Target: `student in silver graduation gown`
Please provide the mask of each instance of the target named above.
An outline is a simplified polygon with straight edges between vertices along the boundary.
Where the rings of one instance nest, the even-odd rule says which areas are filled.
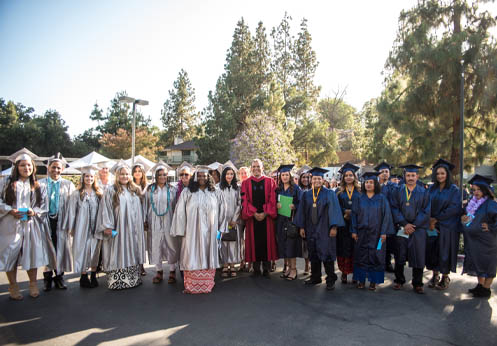
[[[96,237],[102,240],[102,260],[103,270],[107,272],[108,288],[112,290],[117,290],[135,287],[141,284],[140,266],[145,260],[145,246],[143,212],[140,198],[141,194],[141,189],[132,182],[131,170],[122,159],[110,171],[116,175],[114,186],[107,189],[100,204],[97,218]]]
[[[465,259],[463,269],[463,273],[478,277],[478,285],[468,291],[476,297],[489,298],[491,295],[490,287],[496,275],[497,263],[497,204],[494,193],[490,185],[494,179],[476,174],[467,182],[472,185],[473,196],[469,202],[461,219],[465,245]]]
[[[101,250],[101,241],[95,237],[97,215],[101,198],[103,193],[97,182],[96,175],[97,171],[95,166],[88,166],[80,168],[81,174],[80,182],[78,188],[71,194],[69,206],[66,216],[65,224],[69,233],[73,238],[72,247],[74,272],[80,274],[80,287],[85,288],[93,288],[98,287],[96,272]],[[88,268],[91,274],[90,280],[88,277]]]
[[[36,179],[36,166],[29,151],[24,149],[8,157],[14,164],[11,175],[0,179],[0,271],[6,272],[9,283],[10,298],[14,300],[23,300],[17,281],[17,267],[21,266],[27,272],[29,279],[29,295],[34,298],[40,296],[36,281],[37,268],[55,263],[54,250],[50,240],[46,218],[48,210],[45,187],[38,183]],[[28,211],[20,212],[20,208],[24,208]]]
[[[355,241],[354,252],[354,279],[358,282],[356,287],[361,289],[365,287],[365,280],[368,279],[370,283],[369,290],[376,290],[376,285],[384,282],[384,278],[386,247],[386,243],[387,235],[393,230],[392,223],[392,216],[387,198],[381,192],[381,188],[378,179],[379,172],[366,172],[362,177],[363,181],[362,186],[362,193],[358,198],[353,201],[351,219],[351,230],[352,236]]]
[[[226,225],[228,228],[221,237],[220,258],[222,266],[223,264],[222,276],[225,277],[231,276],[232,277],[238,276],[234,265],[242,262],[242,254],[243,235],[240,221],[241,207],[241,200],[240,189],[236,178],[237,170],[231,161],[227,161],[222,167],[221,179],[218,186],[222,194],[226,204]]]
[[[189,184],[182,192],[176,206],[171,229],[171,236],[183,237],[179,263],[181,269],[184,273],[184,293],[196,294],[201,293],[210,293],[214,286],[214,278],[216,269],[220,267],[218,239],[227,227],[225,223],[225,212],[226,208],[223,194],[215,187],[213,179],[208,173],[210,167],[204,166],[197,166],[196,171]]]
[[[400,290],[406,281],[404,275],[404,266],[407,260],[412,270],[412,283],[414,291],[419,294],[423,294],[423,270],[425,266],[426,246],[427,231],[429,227],[431,207],[429,192],[417,183],[418,179],[418,170],[423,167],[415,165],[405,165],[400,167],[405,170],[404,176],[406,183],[401,185],[393,193],[391,205],[394,223],[399,225],[399,230],[396,239],[395,273],[394,290]]]
[[[323,262],[327,276],[326,280],[327,286],[327,290],[334,290],[337,277],[334,271],[334,262],[336,259],[336,241],[337,227],[344,227],[344,222],[338,200],[334,191],[327,189],[323,187],[324,175],[328,170],[316,167],[309,171],[312,175],[312,189],[304,193],[298,207],[296,216],[294,220],[295,225],[300,228],[300,235],[307,240],[311,268],[311,278],[305,281],[305,285],[315,285],[321,283],[321,265]]]
[[[440,159],[432,166],[432,178],[433,184],[429,189],[431,201],[431,210],[430,225],[427,236],[426,257],[426,268],[433,271],[433,275],[428,284],[430,288],[436,288],[439,290],[447,289],[450,281],[449,276],[450,271],[456,273],[458,247],[459,248],[461,206],[461,197],[459,188],[452,183],[452,176],[451,172],[455,166],[449,162]],[[443,278],[438,277],[440,272]]]
[[[148,249],[149,263],[155,266],[156,274],[152,281],[153,283],[157,284],[163,281],[163,261],[169,262],[169,276],[168,283],[176,283],[176,264],[178,260],[181,246],[180,239],[170,235],[171,225],[176,204],[176,187],[171,186],[167,181],[168,173],[172,168],[163,161],[159,161],[152,169],[154,179],[153,183],[149,185],[143,196],[143,205],[148,238]]]
[[[72,272],[71,238],[63,221],[68,219],[64,216],[68,212],[69,200],[71,195],[75,190],[74,184],[70,181],[61,177],[61,174],[68,165],[66,161],[59,152],[46,161],[47,167],[48,177],[40,180],[40,184],[46,187],[49,207],[48,220],[51,232],[51,237],[56,253],[56,264],[54,268],[50,267],[46,267],[43,274],[44,278],[44,291],[50,291],[52,287],[52,281],[57,289],[67,289],[63,278],[64,272]]]

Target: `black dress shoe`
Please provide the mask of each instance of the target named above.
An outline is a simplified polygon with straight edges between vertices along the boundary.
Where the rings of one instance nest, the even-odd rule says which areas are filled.
[[[81,288],[92,288],[90,280],[88,279],[88,275],[86,274],[81,274],[81,277],[79,283]]]
[[[268,270],[264,270],[262,274],[265,278],[270,278],[269,271]]]
[[[90,278],[91,287],[94,288],[99,286],[98,280],[97,279],[96,272],[91,272],[91,280]]]
[[[319,280],[315,280],[311,278],[312,279],[305,280],[304,283],[306,285],[316,285],[321,283],[323,281]]]
[[[257,277],[261,276],[261,271],[259,270],[254,270],[251,275],[253,277]]]
[[[481,285],[480,284],[480,288],[473,292],[474,297],[485,298],[489,298],[491,295],[491,290],[488,288],[486,288]]]
[[[334,281],[332,282],[327,282],[326,286],[326,290],[330,291],[335,289],[335,283]]]
[[[44,280],[44,291],[50,291],[52,288],[52,280],[53,282],[52,275],[53,275],[52,271],[48,272],[43,272]]]
[[[67,287],[64,283],[64,280],[62,275],[56,275],[53,280],[54,284],[57,289],[67,289]]]

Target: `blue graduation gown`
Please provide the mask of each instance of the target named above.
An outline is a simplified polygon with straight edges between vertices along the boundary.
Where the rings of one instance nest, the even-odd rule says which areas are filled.
[[[431,201],[431,217],[436,218],[438,221],[435,227],[439,232],[438,236],[427,236],[426,259],[426,263],[427,269],[437,270],[443,274],[447,274],[451,271],[456,273],[457,260],[457,256],[459,245],[459,232],[461,211],[460,194],[459,188],[454,184],[449,187],[441,190],[434,185],[429,190]]]
[[[469,226],[463,225],[462,227],[464,236],[465,258],[463,269],[463,273],[467,273],[470,275],[475,275],[479,277],[492,278],[496,276],[497,260],[497,202],[488,198],[478,209],[472,222]],[[481,223],[488,223],[489,232],[484,232],[481,228]]]
[[[356,233],[359,237],[354,249],[354,267],[358,267],[368,271],[383,272],[385,267],[386,245],[384,241],[381,246],[381,250],[377,250],[377,248],[381,235],[386,235],[392,227],[392,216],[389,204],[386,198],[383,194],[376,194],[370,199],[366,194],[362,194],[358,199],[354,201],[352,212],[351,233]]]
[[[428,191],[419,185],[417,185],[412,192],[409,202],[409,207],[407,204],[407,198],[405,188],[406,184],[401,184],[399,188],[394,190],[392,196],[392,202],[391,206],[394,223],[399,225],[404,226],[410,223],[416,226],[415,232],[412,233],[407,240],[407,254],[404,246],[397,246],[398,256],[401,260],[407,259],[411,268],[424,268],[425,264],[426,250],[426,240],[427,236],[426,231],[429,227],[429,222],[431,210],[430,196]],[[406,238],[398,237],[397,242],[400,243]]]
[[[344,218],[345,226],[338,229],[337,238],[337,256],[347,258],[353,256],[354,252],[354,241],[351,236],[351,219],[347,220]],[[352,204],[349,204],[349,198],[346,191],[341,192],[338,190],[336,191],[338,200],[340,205],[342,215],[344,215],[346,210],[351,210],[353,202],[359,199],[360,193],[355,189],[354,189],[351,200]]]
[[[317,209],[318,223],[314,225],[311,219],[313,204],[313,193],[312,189],[304,192],[298,208],[294,223],[297,227],[306,229],[305,231],[310,261],[319,261],[328,262],[336,260],[336,238],[329,236],[330,229],[334,226],[343,228],[344,224],[343,216],[335,192],[324,187],[322,187],[316,201]]]
[[[390,208],[392,201],[394,191],[398,189],[398,185],[388,181],[387,183],[381,186],[381,193],[385,196]],[[388,229],[386,234],[390,236],[395,234],[395,228],[393,222],[390,223],[391,226],[390,229]],[[391,215],[391,220],[393,220],[393,215]]]
[[[278,214],[276,222],[276,237],[278,249],[278,253],[280,258],[291,258],[302,257],[302,239],[299,235],[295,239],[288,238],[284,229],[285,223],[291,221],[288,217]],[[296,185],[294,185],[293,192],[290,192],[290,188],[286,190],[277,190],[277,202],[279,194],[284,196],[293,197],[293,203],[297,209],[299,205],[301,197],[302,192],[300,188]]]

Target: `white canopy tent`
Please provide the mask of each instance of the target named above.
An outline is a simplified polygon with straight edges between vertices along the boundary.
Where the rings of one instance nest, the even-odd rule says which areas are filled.
[[[114,163],[112,160],[94,151],[89,154],[75,161],[74,161],[69,164],[70,168],[79,168],[87,166],[96,165],[103,166],[101,165],[109,166],[109,164],[113,165]]]

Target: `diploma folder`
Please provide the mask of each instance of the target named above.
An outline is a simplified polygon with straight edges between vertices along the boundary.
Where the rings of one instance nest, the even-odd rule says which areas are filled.
[[[292,197],[281,195],[278,196],[278,201],[281,205],[281,208],[278,209],[278,214],[281,215],[288,217],[291,217],[291,210],[290,206],[293,202],[293,197]]]

